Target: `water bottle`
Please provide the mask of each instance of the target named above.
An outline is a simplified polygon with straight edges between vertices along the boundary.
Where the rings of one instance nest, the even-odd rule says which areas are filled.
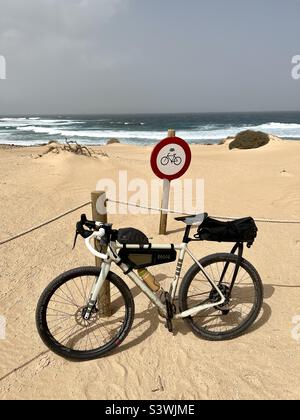
[[[156,293],[157,292],[161,289],[160,285],[157,283],[155,277],[146,269],[139,269],[137,270],[138,274],[142,279],[148,286],[152,291]]]

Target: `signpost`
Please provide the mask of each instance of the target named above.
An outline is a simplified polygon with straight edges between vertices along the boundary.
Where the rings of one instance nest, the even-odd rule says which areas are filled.
[[[191,151],[189,145],[182,139],[176,136],[175,130],[168,130],[168,137],[157,144],[153,150],[151,156],[151,166],[154,173],[158,178],[163,179],[163,195],[161,208],[163,209],[160,216],[160,223],[159,234],[166,235],[167,219],[167,211],[169,204],[170,185],[171,181],[180,177],[188,170],[191,160]]]

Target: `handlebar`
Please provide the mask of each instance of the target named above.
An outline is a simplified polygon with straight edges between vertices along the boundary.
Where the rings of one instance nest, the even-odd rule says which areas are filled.
[[[82,236],[85,240],[85,244],[89,251],[95,256],[103,260],[107,259],[106,255],[99,252],[92,246],[91,241],[92,239],[96,239],[100,241],[103,238],[104,243],[109,241],[111,230],[112,225],[108,224],[104,224],[100,222],[88,220],[85,214],[82,214],[80,220],[76,225],[76,231],[73,248],[75,247],[78,235]],[[85,229],[86,226],[89,229]]]
[[[108,259],[107,255],[99,252],[92,246],[91,241],[94,237],[95,238],[100,240],[105,234],[105,229],[101,228],[100,227],[99,231],[93,232],[90,236],[85,239],[85,244],[88,249],[94,256],[104,260]]]
[[[102,225],[102,223],[101,222],[97,222],[88,220],[85,214],[82,214],[81,217],[81,219],[79,223],[83,226],[85,226],[89,228],[90,229],[95,229],[99,230],[99,229]]]
[[[90,238],[93,234],[94,232],[98,233],[102,225],[102,223],[88,220],[85,214],[82,214],[79,222],[77,222],[76,227],[76,231],[74,240],[73,249],[75,248],[78,235],[79,235],[83,238],[86,239]],[[86,226],[89,229],[85,229]]]

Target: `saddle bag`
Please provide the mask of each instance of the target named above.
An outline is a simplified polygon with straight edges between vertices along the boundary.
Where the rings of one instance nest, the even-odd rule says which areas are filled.
[[[246,242],[248,246],[252,245],[257,235],[258,230],[253,218],[252,217],[248,217],[227,222],[220,221],[209,217],[204,220],[204,221],[199,227],[195,238],[201,240],[221,242],[234,242],[239,243]]]

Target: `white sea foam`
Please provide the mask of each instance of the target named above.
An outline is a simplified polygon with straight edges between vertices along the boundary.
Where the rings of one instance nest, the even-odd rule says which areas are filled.
[[[158,140],[166,137],[166,131],[144,131],[134,130],[130,131],[122,130],[73,130],[63,129],[57,126],[53,127],[45,127],[20,124],[16,129],[20,131],[33,132],[35,133],[68,137],[79,137],[95,139],[106,139],[118,137],[121,140],[132,139],[139,140]],[[283,137],[296,138],[300,138],[300,124],[291,124],[269,123],[257,126],[245,126],[215,129],[213,129],[211,125],[209,130],[207,125],[205,129],[201,129],[181,131],[176,132],[178,136],[192,142],[194,141],[217,140],[236,135],[240,131],[249,129],[267,131],[265,132]]]
[[[166,130],[162,131],[158,130],[152,131],[137,127],[145,124],[142,122],[135,122],[122,121],[110,122],[120,126],[120,128],[114,127],[110,129],[101,129],[101,124],[95,122],[105,121],[109,122],[109,119],[101,120],[87,120],[83,121],[67,119],[49,119],[40,117],[22,118],[0,118],[0,134],[5,132],[5,136],[1,135],[1,141],[9,136],[18,144],[33,144],[37,142],[42,142],[48,137],[67,138],[79,138],[84,143],[105,143],[108,138],[117,138],[126,143],[152,144],[166,137]],[[262,131],[285,138],[291,138],[300,139],[300,124],[294,123],[290,123],[269,122],[259,125],[246,125],[241,124],[233,126],[222,124],[203,124],[190,129],[176,131],[177,135],[192,143],[199,143],[208,141],[214,142],[227,137],[236,135],[238,132],[249,129],[258,131]],[[79,124],[89,127],[89,123],[98,128],[93,128],[85,129],[81,127],[77,128]],[[40,136],[33,136],[30,139],[30,133],[40,134]]]
[[[28,126],[28,127],[32,127],[33,122],[38,122],[39,126],[55,126],[53,127],[62,126],[71,126],[79,124],[82,124],[82,121],[78,121],[57,119],[50,119],[30,118],[4,118],[0,119],[0,130],[2,128],[1,127],[10,128],[15,128],[20,129],[20,128]]]
[[[27,118],[23,117],[19,118],[0,118],[0,121],[18,121],[27,120]]]

